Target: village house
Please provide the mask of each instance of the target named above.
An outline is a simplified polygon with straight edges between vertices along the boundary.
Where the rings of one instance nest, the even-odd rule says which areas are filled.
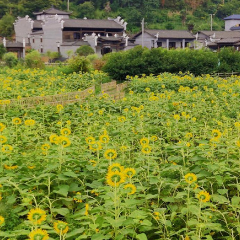
[[[189,32],[184,30],[144,30],[144,34],[142,31],[135,35],[133,38],[135,40],[134,43],[138,45],[141,45],[150,49],[153,48],[162,47],[168,49],[172,49],[189,47],[193,47],[195,38],[192,33]]]
[[[53,8],[47,10],[35,13],[36,20],[31,19],[28,15],[23,18],[18,17],[14,24],[14,26],[16,37],[16,42],[21,43],[25,46],[28,45],[42,53],[46,53],[48,51],[59,52],[64,57],[68,57],[68,51],[71,50],[75,52],[77,48],[83,45],[88,45],[92,47],[97,55],[103,55],[112,52],[129,49],[130,47],[128,40],[129,38],[126,34],[126,29],[127,23],[119,17],[115,19],[110,18],[106,20],[86,19],[88,18],[80,19],[70,19],[69,17],[70,13]]]

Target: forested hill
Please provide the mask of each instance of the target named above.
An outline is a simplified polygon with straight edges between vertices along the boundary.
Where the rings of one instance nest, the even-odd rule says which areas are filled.
[[[93,0],[89,1],[79,0],[69,0],[70,4],[70,11],[73,12],[71,16],[73,18],[83,18],[83,17],[100,19],[110,17],[115,17],[120,16],[128,22],[128,30],[133,33],[140,30],[141,22],[144,17],[145,21],[145,27],[151,29],[184,29],[193,28],[193,31],[202,30],[210,30],[210,14],[213,14],[213,30],[222,30],[224,23],[223,18],[232,14],[240,14],[240,0]],[[12,24],[18,15],[22,17],[26,15],[33,17],[32,13],[54,6],[63,10],[67,10],[67,0],[0,0],[0,35],[5,36],[10,36],[13,32],[13,26]]]

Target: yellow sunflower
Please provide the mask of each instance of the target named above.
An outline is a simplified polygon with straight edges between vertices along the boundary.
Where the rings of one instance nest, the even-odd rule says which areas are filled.
[[[144,137],[145,138],[140,139],[140,143],[142,146],[150,144],[149,143],[149,139]]]
[[[206,202],[210,201],[210,194],[206,191],[202,190],[204,191],[200,191],[197,196],[198,199],[202,202]]]
[[[34,208],[36,209],[31,209],[28,213],[28,217],[27,215],[28,221],[29,219],[32,223],[38,225],[36,224],[41,224],[42,222],[46,220],[46,212],[43,210],[39,208]]]
[[[62,135],[67,136],[71,134],[71,130],[67,128],[62,128],[64,129],[60,129],[62,130],[60,131]]]
[[[5,221],[4,217],[0,215],[0,226],[3,225],[3,224]]]
[[[49,138],[51,143],[53,143],[58,144],[59,142],[59,136],[56,134],[51,134]]]
[[[94,152],[101,150],[102,148],[101,142],[96,142],[94,143],[89,145],[89,149],[93,151]]]
[[[63,109],[64,108],[63,105],[59,104],[55,107],[57,108],[57,112],[61,112]]]
[[[71,141],[69,140],[70,139],[64,136],[59,136],[58,141],[59,139],[59,144],[63,146],[63,147],[67,147],[71,145]]]
[[[126,117],[124,116],[120,116],[119,118],[118,116],[118,121],[121,122],[125,122],[126,121]]]
[[[69,229],[68,224],[68,223],[61,221],[57,221],[56,223],[55,221],[53,226],[55,231],[60,235],[62,235],[68,232]]]
[[[35,120],[31,119],[27,119],[29,120],[25,120],[24,124],[27,126],[34,126],[35,124]]]
[[[104,157],[109,160],[114,159],[117,157],[117,152],[113,149],[109,149],[104,152]]]
[[[7,153],[11,153],[13,149],[14,148],[10,145],[3,145],[2,148],[2,152]]]
[[[129,190],[131,191],[126,194],[131,195],[135,193],[136,191],[136,186],[132,184],[126,184],[124,187],[124,189],[131,189]]]
[[[212,132],[212,136],[217,139],[219,139],[221,137],[222,133],[218,130],[217,129],[213,129]]]
[[[114,172],[108,172],[106,177],[106,181],[108,185],[115,187],[116,186],[117,188],[120,184],[125,182],[126,176],[123,172],[116,171]]]
[[[102,135],[99,137],[99,141],[102,143],[108,143],[109,141],[109,136],[104,134],[105,135]]]
[[[90,136],[85,139],[87,144],[94,144],[95,142],[95,138],[91,136]]]
[[[3,123],[0,123],[0,132],[2,132],[6,127]]]
[[[43,144],[41,147],[42,150],[44,151],[48,151],[50,149],[50,145],[48,144]]]
[[[12,121],[13,124],[17,125],[21,124],[22,120],[19,118],[13,118]]]
[[[2,144],[6,142],[7,140],[7,138],[5,136],[1,135],[0,136],[0,144]]]
[[[155,142],[156,140],[157,142],[158,137],[156,135],[152,135],[154,136],[151,136],[151,140]]]
[[[124,171],[124,172],[128,178],[132,178],[136,173],[135,169],[131,168],[126,168]]]
[[[123,172],[124,171],[124,167],[122,166],[118,163],[114,163],[112,164],[108,167],[108,171],[111,172],[116,172],[114,171]]]
[[[150,154],[152,149],[151,146],[147,145],[143,145],[142,150],[141,151],[145,154]]]
[[[197,176],[193,173],[189,173],[184,176],[186,182],[190,184],[191,184],[196,181],[197,181]]]
[[[31,231],[29,235],[29,240],[48,240],[49,238],[49,236],[46,230],[38,229]]]

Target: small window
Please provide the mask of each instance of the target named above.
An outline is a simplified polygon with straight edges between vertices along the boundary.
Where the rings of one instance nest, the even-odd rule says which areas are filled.
[[[155,46],[155,41],[153,40],[151,40],[151,48],[154,48]]]
[[[162,47],[162,42],[157,42],[157,47]]]
[[[74,39],[80,39],[80,33],[76,32],[73,33]]]
[[[40,40],[41,44],[43,42],[43,38],[41,36]]]
[[[172,48],[176,48],[176,42],[169,42],[169,48],[171,49]]]
[[[33,43],[35,43],[35,39],[33,37],[32,42]]]

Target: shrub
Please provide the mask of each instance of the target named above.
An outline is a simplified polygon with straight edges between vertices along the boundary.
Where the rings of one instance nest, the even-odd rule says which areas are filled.
[[[91,64],[89,60],[87,58],[80,56],[75,56],[71,58],[68,61],[69,65],[68,68],[70,71],[71,72],[90,72],[91,68]]]
[[[7,66],[11,68],[17,65],[18,61],[17,57],[16,56],[13,52],[7,52],[9,53],[5,53],[3,56],[3,59]]]
[[[44,63],[41,58],[41,54],[37,51],[35,50],[26,55],[25,60],[25,65],[30,68],[41,68],[41,69],[45,67]]]
[[[2,59],[3,55],[7,52],[5,46],[4,48],[3,44],[0,44],[0,59]]]
[[[89,46],[87,45],[82,45],[84,46],[80,46],[75,52],[77,55],[82,56],[87,56],[91,54],[94,54],[95,53],[93,49]]]

